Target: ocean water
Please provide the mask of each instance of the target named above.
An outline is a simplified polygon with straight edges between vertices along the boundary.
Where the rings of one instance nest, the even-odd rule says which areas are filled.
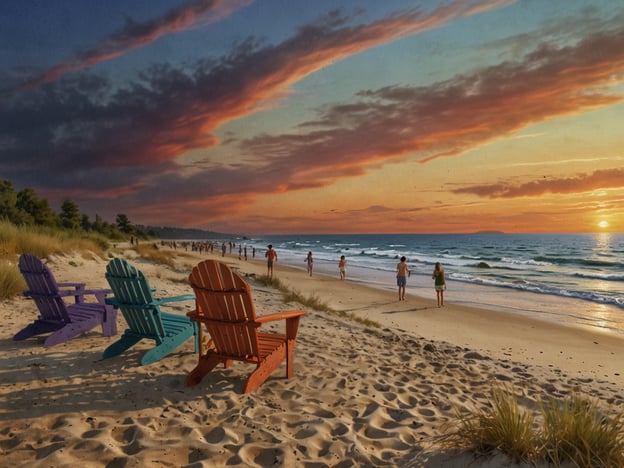
[[[263,258],[268,244],[272,244],[278,253],[278,263],[305,270],[305,259],[308,251],[313,252],[315,272],[338,277],[338,260],[344,254],[348,262],[347,279],[382,289],[395,290],[395,270],[400,257],[406,255],[411,272],[406,293],[435,299],[431,275],[435,262],[440,261],[445,270],[447,282],[446,301],[530,316],[538,319],[586,326],[624,335],[624,234],[484,234],[390,235],[285,235],[242,240],[248,248],[256,247],[256,258]]]

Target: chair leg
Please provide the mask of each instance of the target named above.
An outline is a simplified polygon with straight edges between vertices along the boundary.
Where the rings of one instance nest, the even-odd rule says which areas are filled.
[[[117,309],[111,307],[110,309],[107,309],[104,320],[102,323],[102,332],[103,336],[114,336],[118,333],[117,326]]]
[[[141,337],[124,333],[120,339],[111,345],[106,348],[103,354],[102,358],[105,359],[117,356],[119,355],[140,341]]]
[[[51,334],[44,342],[44,346],[52,346],[66,342],[94,328],[100,323],[100,317],[95,317],[91,319],[79,322],[67,324],[62,328]]]
[[[147,365],[151,364],[160,360],[172,352],[175,347],[169,342],[164,342],[159,345],[146,352],[143,356],[141,360],[141,365]]]
[[[286,378],[292,378],[294,373],[294,357],[295,339],[291,340],[287,340],[286,345],[287,349],[286,350]]]
[[[213,369],[220,363],[224,362],[224,360],[217,356],[213,354],[207,354],[209,355],[200,356],[199,361],[197,365],[188,375],[186,379],[186,386],[193,386],[201,382],[204,376],[210,372]]]
[[[196,322],[192,322],[193,328],[195,347],[195,352],[196,354],[200,352],[200,342],[201,338],[199,330],[199,324]]]
[[[158,361],[169,354],[178,347],[183,344],[186,340],[192,336],[193,328],[189,328],[187,332],[173,337],[167,337],[159,344],[152,349],[145,353],[141,361],[141,365],[147,365]]]
[[[259,363],[257,368],[248,378],[243,389],[243,393],[248,393],[253,391],[266,381],[272,373],[286,357],[285,345],[276,350],[265,358],[262,362]]]
[[[37,335],[44,334],[55,331],[64,326],[64,324],[39,321],[36,321],[23,329],[13,336],[13,341],[19,341],[24,340]]]

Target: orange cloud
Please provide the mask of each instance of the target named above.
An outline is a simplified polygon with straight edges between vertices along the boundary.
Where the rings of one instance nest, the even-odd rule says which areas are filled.
[[[536,197],[547,193],[560,194],[586,192],[601,189],[624,188],[624,169],[614,168],[615,169],[598,170],[590,174],[584,174],[573,177],[561,178],[546,178],[517,185],[503,183],[479,185],[452,190],[453,193],[462,194],[472,194],[480,197],[499,198]]]
[[[38,181],[43,187],[72,187],[89,200],[89,192],[132,186],[132,194],[122,194],[116,204],[166,223],[172,220],[181,225],[183,216],[197,224],[196,212],[208,213],[211,219],[230,216],[258,195],[323,186],[340,179],[360,175],[375,167],[408,159],[424,162],[440,157],[454,156],[539,122],[621,102],[622,95],[611,93],[609,87],[624,80],[624,28],[589,35],[579,42],[559,47],[543,45],[517,62],[506,62],[428,86],[389,86],[375,90],[362,90],[353,102],[321,108],[318,120],[302,123],[298,134],[265,134],[240,142],[230,141],[231,149],[251,162],[232,167],[209,161],[191,171],[178,165],[176,159],[187,152],[218,144],[211,132],[226,122],[254,113],[258,105],[286,91],[295,82],[336,60],[475,12],[475,3],[453,2],[426,15],[412,9],[369,24],[349,26],[346,19],[334,15],[307,26],[280,44],[261,47],[249,41],[212,68],[200,63],[191,74],[162,65],[143,73],[142,80],[108,96],[107,82],[91,77],[76,77],[77,86],[58,84],[58,93],[27,95],[28,99],[0,104],[0,113],[19,115],[19,119],[6,119],[8,127],[0,131],[6,146],[0,150],[0,166],[9,178],[26,170],[33,181],[32,168],[53,161]],[[92,200],[92,208],[107,211],[106,201]],[[481,2],[491,8],[508,3]]]
[[[283,177],[289,171],[289,187],[294,190],[306,184],[328,184],[340,178],[361,174],[374,166],[402,161],[409,157],[424,163],[440,157],[456,156],[476,147],[521,130],[536,123],[622,102],[622,95],[609,92],[609,88],[624,79],[624,29],[596,33],[573,46],[540,48],[518,63],[507,62],[426,87],[407,87],[391,86],[377,90],[362,91],[358,102],[328,107],[317,121],[306,123],[302,128],[321,128],[296,135],[263,135],[244,142],[246,150],[259,156],[269,146],[275,153],[287,155],[273,171]]]

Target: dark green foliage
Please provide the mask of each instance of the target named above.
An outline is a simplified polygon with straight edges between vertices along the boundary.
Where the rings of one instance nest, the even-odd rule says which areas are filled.
[[[113,240],[126,240],[131,235],[145,239],[149,238],[144,231],[131,223],[127,215],[123,214],[117,215],[116,224],[105,222],[99,215],[95,214],[95,221],[91,222],[88,215],[80,212],[78,204],[70,199],[64,200],[59,215],[50,207],[46,199],[41,199],[37,193],[31,188],[26,188],[16,193],[11,181],[0,179],[0,220],[5,220],[17,226],[35,226],[55,230],[61,228],[73,231],[99,234]],[[104,245],[108,240],[99,240],[95,235],[98,244]]]
[[[19,213],[25,218],[24,224],[29,224],[53,227],[58,227],[60,224],[60,220],[57,214],[50,208],[46,199],[41,199],[32,188],[26,188],[17,193],[16,208]]]
[[[61,211],[60,216],[62,226],[67,229],[74,230],[78,230],[81,228],[82,218],[78,205],[73,201],[67,198],[63,203],[61,207]]]

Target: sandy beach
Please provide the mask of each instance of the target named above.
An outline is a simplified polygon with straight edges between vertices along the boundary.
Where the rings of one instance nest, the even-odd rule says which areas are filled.
[[[512,388],[525,406],[533,407],[540,398],[580,393],[599,399],[605,410],[624,410],[624,376],[618,357],[624,354],[624,337],[531,320],[505,313],[454,305],[452,289],[447,292],[447,306],[437,308],[433,288],[430,301],[410,295],[408,282],[407,301],[399,301],[396,293],[374,289],[333,277],[319,276],[281,266],[278,261],[275,274],[285,285],[305,296],[315,296],[335,310],[346,312],[381,323],[381,328],[365,327],[357,322],[307,308],[300,327],[295,354],[295,377],[285,380],[285,363],[254,393],[241,395],[242,385],[254,366],[235,362],[229,369],[215,368],[197,387],[185,387],[185,376],[197,363],[191,340],[154,365],[139,366],[139,359],[152,344],[144,341],[118,357],[102,360],[102,351],[118,337],[103,337],[99,328],[61,345],[45,348],[40,337],[16,343],[10,338],[38,315],[33,302],[21,297],[0,303],[4,334],[0,341],[0,444],[4,466],[54,467],[75,466],[137,467],[150,466],[245,466],[330,467],[371,466],[483,467],[516,466],[502,456],[474,461],[471,455],[446,450],[439,439],[459,407],[486,408],[496,386]],[[165,296],[192,293],[186,279],[192,267],[203,258],[220,258],[178,250],[176,269],[146,262],[129,249],[117,249],[114,254],[127,258],[146,274],[152,286]],[[104,275],[107,260],[76,255],[54,256],[48,263],[58,281],[85,281],[89,288],[108,287]],[[233,255],[221,258],[250,281],[258,315],[301,307],[298,303],[285,303],[278,291],[255,283],[254,276],[266,273],[264,261],[242,261]],[[166,311],[184,314],[194,309],[194,302],[178,302]],[[127,327],[119,313],[118,326],[120,333]]]

